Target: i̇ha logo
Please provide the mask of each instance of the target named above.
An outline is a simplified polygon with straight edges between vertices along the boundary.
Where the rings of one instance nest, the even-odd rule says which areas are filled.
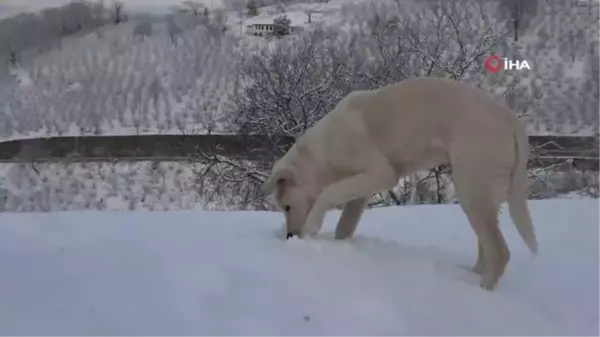
[[[496,55],[492,55],[487,57],[485,63],[485,67],[489,72],[496,73],[502,69],[505,70],[522,70],[524,69],[531,70],[529,63],[525,60],[509,60],[508,58],[504,58]]]

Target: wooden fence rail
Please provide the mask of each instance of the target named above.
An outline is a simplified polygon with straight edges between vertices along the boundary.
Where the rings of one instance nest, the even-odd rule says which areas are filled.
[[[237,135],[136,135],[134,136],[95,136],[22,139],[0,142],[0,162],[42,162],[67,160],[80,162],[93,161],[143,161],[167,161],[198,160],[196,155],[200,152],[209,155],[219,155],[248,160],[256,160],[266,145],[276,143],[286,150],[295,140],[290,137],[280,137],[276,139],[262,135],[247,136]],[[530,136],[529,141],[532,149],[530,166],[538,167],[571,159],[575,165],[584,165],[592,169],[598,170],[598,137],[560,136]]]

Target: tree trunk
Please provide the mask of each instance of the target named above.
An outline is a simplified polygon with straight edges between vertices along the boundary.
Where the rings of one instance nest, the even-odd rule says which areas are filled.
[[[514,37],[514,41],[517,42],[518,40],[518,32],[520,17],[519,7],[516,0],[515,0],[513,12],[513,21]]]
[[[443,201],[442,188],[441,184],[440,173],[440,168],[439,166],[435,168],[436,187],[437,189],[437,203],[442,205]]]

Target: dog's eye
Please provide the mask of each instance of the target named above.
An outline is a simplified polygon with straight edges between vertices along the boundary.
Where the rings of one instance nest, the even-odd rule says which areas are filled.
[[[291,207],[288,205],[287,204],[284,208],[286,212],[289,212]]]

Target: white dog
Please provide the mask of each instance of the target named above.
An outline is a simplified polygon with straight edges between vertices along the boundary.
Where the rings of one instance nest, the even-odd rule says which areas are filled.
[[[372,91],[355,91],[340,101],[334,109],[301,136],[284,156],[274,166],[270,176],[263,185],[263,191],[268,194],[274,193],[277,206],[285,213],[288,235],[314,235],[319,231],[326,212],[338,205],[345,205],[335,232],[336,239],[344,239],[352,236],[368,200],[373,194],[390,189],[398,183],[399,178],[441,164],[450,164],[456,191],[460,204],[478,238],[478,258],[473,270],[482,276],[481,287],[492,290],[504,272],[510,255],[506,242],[498,226],[498,213],[501,202],[508,201],[510,215],[524,241],[535,256],[537,249],[537,242],[527,206],[528,181],[526,167],[529,148],[524,126],[504,103],[482,90],[456,81],[438,78],[413,78]]]

